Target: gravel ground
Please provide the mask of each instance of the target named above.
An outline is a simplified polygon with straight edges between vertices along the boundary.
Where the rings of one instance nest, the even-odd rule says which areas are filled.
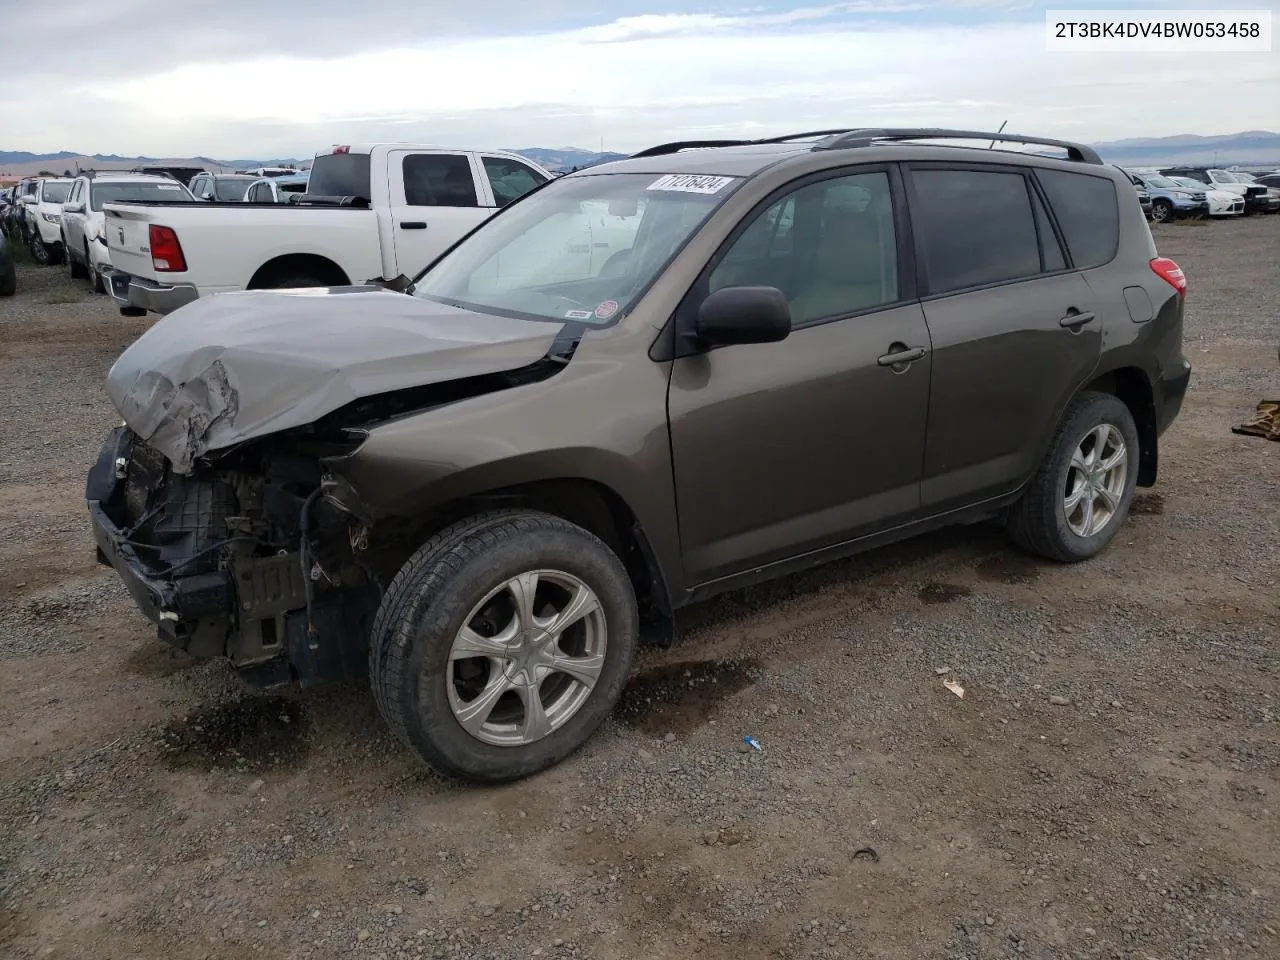
[[[101,388],[106,367],[146,322],[127,320],[57,268],[22,268],[18,298],[0,302],[0,595],[0,955],[9,958],[552,958],[1129,958],[1280,957],[1280,733],[1277,729],[1280,602],[1280,445],[1229,433],[1262,398],[1279,394],[1280,217],[1156,228],[1159,246],[1191,275],[1187,344],[1194,380],[1182,415],[1165,438],[1160,485],[1142,493],[1125,533],[1096,561],[1066,569],[1026,560],[986,527],[947,532],[690,610],[679,645],[643,653],[621,709],[585,749],[552,772],[497,790],[443,783],[391,740],[360,685],[266,694],[246,690],[220,665],[176,658],[158,644],[113,577],[95,567],[81,499],[84,472],[114,416]],[[947,678],[965,686],[963,700],[942,687]]]

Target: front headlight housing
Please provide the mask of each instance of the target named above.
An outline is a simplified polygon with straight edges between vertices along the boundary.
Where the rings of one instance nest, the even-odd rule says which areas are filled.
[[[55,213],[42,212],[41,216],[46,222],[53,223],[60,223],[60,215]]]

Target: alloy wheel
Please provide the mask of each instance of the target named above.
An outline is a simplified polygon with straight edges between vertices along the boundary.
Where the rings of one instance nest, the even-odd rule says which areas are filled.
[[[1112,425],[1103,422],[1088,432],[1074,451],[1068,468],[1063,506],[1067,525],[1078,537],[1087,538],[1095,536],[1108,526],[1120,510],[1127,482],[1129,462],[1128,449],[1121,431]]]
[[[474,738],[498,746],[524,746],[542,739],[569,721],[589,698],[604,668],[607,643],[607,623],[599,597],[580,579],[562,571],[544,569],[525,572],[499,585],[474,607],[452,642],[445,680],[450,707],[457,722]]]

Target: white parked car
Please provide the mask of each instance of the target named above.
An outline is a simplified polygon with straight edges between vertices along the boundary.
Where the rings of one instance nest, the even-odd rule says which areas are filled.
[[[62,205],[67,199],[73,180],[68,178],[47,178],[38,181],[35,192],[26,203],[27,234],[32,255],[38,264],[45,265],[59,262],[63,252],[61,240],[61,223]]]
[[[246,191],[244,197],[245,202],[256,203],[289,203],[291,198],[305,193],[309,180],[309,173],[294,174],[277,176],[271,175],[265,176],[253,182]]]
[[[113,269],[108,278],[111,293],[126,315],[169,312],[200,297],[245,290],[343,286],[413,277],[500,208],[550,179],[549,172],[517,154],[397,143],[337,146],[314,157],[307,191],[295,202],[271,205],[243,203],[245,186],[228,202],[162,205],[107,204],[107,237]],[[494,262],[484,280],[503,283],[501,264]],[[576,252],[583,259],[606,252],[590,247]],[[563,245],[573,230],[544,239]],[[610,230],[607,216],[601,230]]]
[[[104,205],[109,202],[180,201],[195,202],[195,197],[185,186],[172,178],[156,174],[124,173],[85,174],[75,180],[62,210],[61,241],[68,270],[73,278],[88,278],[95,292],[104,292],[103,274],[112,267],[105,232]]]
[[[1178,176],[1169,178],[1179,184],[1197,191],[1204,191],[1209,203],[1209,216],[1235,216],[1243,214],[1245,208],[1244,199],[1241,194],[1212,187],[1192,178]]]

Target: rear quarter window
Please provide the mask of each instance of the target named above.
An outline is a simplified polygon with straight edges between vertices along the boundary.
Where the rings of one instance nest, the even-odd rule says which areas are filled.
[[[345,153],[318,156],[314,160],[306,192],[314,196],[327,197],[355,196],[371,201],[370,154]]]
[[[1119,207],[1114,181],[1106,178],[1063,171],[1041,169],[1036,172],[1060,227],[1075,268],[1091,268],[1107,263],[1115,257],[1119,241]]]

